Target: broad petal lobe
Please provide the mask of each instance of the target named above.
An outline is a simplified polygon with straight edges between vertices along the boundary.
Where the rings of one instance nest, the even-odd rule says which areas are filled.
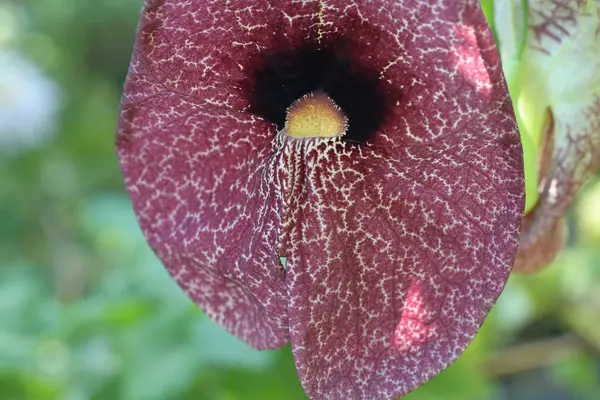
[[[306,149],[304,196],[299,194],[302,212],[297,216],[291,242],[296,244],[287,259],[290,300],[290,333],[300,375],[311,399],[383,399],[408,392],[454,361],[471,340],[502,288],[509,272],[516,245],[516,232],[519,220],[513,212],[521,206],[519,177],[497,184],[475,165],[467,162],[458,147],[448,146],[435,151],[429,146],[411,146],[394,161],[382,161],[376,150],[357,153],[333,147],[330,162],[317,160],[324,149]],[[505,158],[494,173],[515,175],[513,161],[507,158],[493,141],[478,141],[482,157]],[[507,206],[507,193],[515,203]]]
[[[407,31],[397,29],[393,15],[411,15],[411,8],[391,3],[392,16],[369,20],[369,4],[357,5],[357,11],[367,22],[384,28],[378,44],[380,56],[391,58],[394,62],[382,75],[408,93],[372,148],[351,151],[342,145],[299,147],[293,151],[305,166],[303,191],[292,195],[299,204],[287,260],[290,297],[290,333],[297,366],[307,394],[313,399],[382,399],[407,393],[455,360],[471,340],[505,284],[513,260],[523,202],[520,150],[510,107],[496,56],[488,50],[492,48],[483,16],[473,3],[444,2],[437,8],[413,12],[414,20],[404,18]],[[331,6],[327,17],[334,21],[339,17]],[[429,26],[417,22],[430,18]],[[403,72],[409,69],[412,80]]]
[[[123,101],[118,140],[120,160],[139,221],[150,245],[185,291],[209,315],[241,339],[258,348],[274,348],[291,341],[300,379],[310,399],[383,399],[407,393],[453,362],[470,342],[504,286],[514,258],[524,201],[521,147],[497,52],[477,0],[441,0],[433,4],[406,0],[269,2],[243,1],[147,1]],[[271,123],[250,113],[247,68],[264,53],[283,48],[290,50],[313,41],[323,48],[334,47],[340,37],[351,44],[344,51],[351,61],[379,72],[378,77],[393,103],[382,126],[362,144],[336,138],[293,139]],[[285,272],[277,262],[280,256],[287,257]]]
[[[273,127],[245,114],[192,103],[173,93],[164,93],[140,102],[124,102],[118,144],[121,164],[138,219],[149,243],[179,284],[208,315],[241,339],[258,348],[275,348],[287,343],[287,320],[286,291],[280,265],[273,250],[277,245],[282,199],[271,182],[276,181],[275,172],[269,160]],[[144,90],[138,81],[134,89]]]

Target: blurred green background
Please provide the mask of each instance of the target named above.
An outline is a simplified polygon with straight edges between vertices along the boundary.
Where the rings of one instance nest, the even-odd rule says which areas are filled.
[[[142,0],[0,0],[0,400],[79,400],[90,399],[163,400],[306,399],[298,381],[290,349],[265,352],[254,351],[211,322],[185,297],[145,244],[124,189],[114,150],[114,137],[121,89],[127,70]],[[405,398],[409,399],[538,400],[600,399],[600,179],[594,178],[582,191],[569,216],[569,245],[554,264],[535,276],[513,276],[473,344],[457,363]]]

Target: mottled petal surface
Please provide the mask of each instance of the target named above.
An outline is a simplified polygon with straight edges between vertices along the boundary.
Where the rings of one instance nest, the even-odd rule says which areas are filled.
[[[310,399],[384,399],[407,393],[455,360],[470,342],[504,286],[514,258],[524,200],[521,147],[497,52],[477,0],[405,1],[247,1],[147,0],[124,96],[118,139],[119,157],[139,221],[151,246],[184,290],[208,314],[236,336],[257,348],[275,348],[291,341],[300,379]],[[276,125],[250,112],[246,81],[250,61],[272,49],[298,47],[311,40],[325,49],[342,36],[349,44],[345,54],[351,61],[376,71],[394,103],[387,109],[385,123],[363,144],[335,138],[295,139],[278,130]],[[279,256],[287,257],[286,270],[279,264]]]
[[[371,62],[381,67],[383,77],[408,93],[395,109],[396,117],[382,130],[372,146],[359,149],[342,144],[292,142],[287,149],[303,167],[295,180],[303,182],[291,196],[300,204],[291,233],[287,279],[290,295],[290,334],[300,376],[310,399],[386,399],[409,392],[455,360],[470,342],[501,291],[512,265],[523,203],[522,161],[519,143],[497,56],[477,2],[442,1],[436,5],[419,8],[411,3],[389,2],[388,14],[377,13],[379,2],[355,4],[353,10],[368,23],[383,26],[385,31],[372,54]],[[353,15],[342,7],[331,7],[324,17],[334,21]],[[404,21],[405,30],[395,21]]]
[[[119,138],[119,153],[128,188],[140,223],[149,243],[179,284],[208,315],[243,340],[257,348],[274,348],[287,344],[287,311],[286,290],[279,262],[273,250],[277,243],[282,203],[280,194],[270,182],[276,181],[275,171],[269,163],[271,127],[249,115],[211,106],[196,104],[178,94],[165,91],[143,100],[124,105]],[[224,160],[231,165],[227,170],[221,166]]]

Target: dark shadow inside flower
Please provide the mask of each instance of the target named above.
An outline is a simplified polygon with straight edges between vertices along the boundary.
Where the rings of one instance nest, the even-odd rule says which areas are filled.
[[[253,59],[249,67],[248,79],[241,84],[250,104],[250,112],[262,117],[275,124],[280,131],[285,127],[286,111],[292,103],[310,93],[324,93],[336,103],[348,119],[348,129],[344,137],[345,141],[363,143],[371,139],[384,124],[390,109],[399,96],[397,89],[394,98],[388,94],[394,92],[385,86],[385,81],[379,79],[379,72],[372,68],[359,64],[356,57],[351,56],[356,52],[355,44],[347,39],[340,39],[327,44],[310,43],[295,49],[277,49],[262,53],[258,58]]]

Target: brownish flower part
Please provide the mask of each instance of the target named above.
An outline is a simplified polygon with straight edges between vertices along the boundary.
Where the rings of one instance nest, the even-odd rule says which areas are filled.
[[[551,263],[557,256],[562,249],[564,245],[566,237],[565,218],[559,218],[552,228],[542,233],[542,236],[538,237],[534,245],[529,247],[519,249],[512,272],[524,274],[537,272],[543,269]],[[524,217],[522,225],[524,232],[531,234],[531,225],[534,220],[531,213]]]
[[[530,273],[537,272],[546,267],[549,263],[553,261],[563,247],[565,239],[564,217],[554,223],[551,229],[539,229],[540,224],[534,225],[537,216],[538,222],[544,215],[540,216],[536,206],[523,218],[521,226],[521,236],[518,250],[513,268],[513,272],[520,273]],[[539,187],[540,199],[547,195],[547,187],[548,177],[552,164],[552,158],[554,151],[554,122],[552,114],[548,109],[545,124],[541,156],[539,160],[539,172],[540,182]]]
[[[564,216],[568,210],[578,190],[600,165],[600,96],[599,89],[600,47],[600,6],[596,3],[574,0],[535,0],[530,2],[530,29],[528,43],[523,56],[524,66],[529,73],[524,79],[543,79],[546,93],[538,98],[538,102],[547,102],[547,119],[540,160],[539,201],[535,207],[523,220],[519,248],[513,271],[519,273],[535,272],[552,262],[563,246],[565,237]]]

